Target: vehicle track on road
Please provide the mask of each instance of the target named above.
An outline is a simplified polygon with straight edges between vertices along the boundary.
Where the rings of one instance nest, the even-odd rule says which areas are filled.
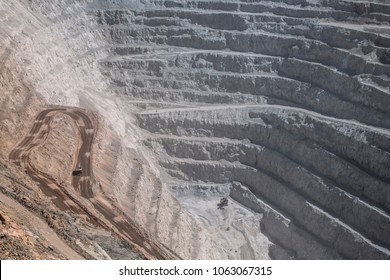
[[[128,241],[144,258],[151,259],[178,259],[179,257],[167,248],[153,240],[150,235],[117,207],[106,197],[96,197],[93,191],[93,186],[95,182],[92,165],[93,149],[94,137],[98,123],[97,118],[93,116],[93,113],[79,108],[67,107],[59,107],[42,110],[36,117],[34,124],[29,133],[9,154],[9,159],[17,165],[25,170],[26,173],[31,176],[45,195],[61,210],[70,212],[79,215],[85,215],[90,219],[91,223],[112,232],[121,238]],[[50,125],[55,115],[60,113],[67,115],[72,118],[79,132],[79,145],[77,154],[74,155],[75,159],[74,168],[81,168],[82,172],[81,177],[72,177],[72,185],[74,189],[81,198],[76,198],[63,184],[59,184],[55,179],[34,167],[30,160],[31,153],[33,149],[44,144],[51,129]],[[89,200],[94,206],[93,211],[89,210],[87,205],[82,202],[83,198]],[[102,215],[104,219],[98,216]]]

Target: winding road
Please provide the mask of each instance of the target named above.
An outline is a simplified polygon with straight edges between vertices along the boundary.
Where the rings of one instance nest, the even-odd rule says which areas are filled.
[[[88,216],[92,223],[114,233],[122,239],[126,240],[136,248],[142,256],[148,259],[178,259],[179,257],[163,245],[153,240],[149,233],[148,233],[118,208],[106,197],[96,196],[93,191],[93,187],[95,180],[93,174],[92,161],[94,137],[98,123],[92,112],[78,108],[67,107],[45,109],[39,113],[30,132],[10,153],[9,159],[22,168],[37,184],[44,194],[50,198],[53,203],[61,210]],[[80,197],[75,197],[64,185],[60,184],[48,175],[37,169],[31,164],[30,157],[32,150],[37,147],[44,144],[47,137],[50,131],[50,124],[56,114],[64,114],[69,116],[74,120],[79,132],[79,148],[75,158],[75,163],[74,168],[82,168],[82,175],[72,177],[72,185],[74,189]],[[91,210],[83,203],[83,199],[89,200],[93,205],[95,209]],[[105,219],[100,219],[102,215]]]

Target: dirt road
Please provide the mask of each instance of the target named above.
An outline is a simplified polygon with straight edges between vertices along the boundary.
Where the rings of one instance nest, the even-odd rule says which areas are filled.
[[[93,224],[110,231],[114,234],[127,241],[144,257],[148,259],[176,259],[180,258],[167,248],[152,239],[152,237],[141,227],[112,203],[108,198],[98,194],[94,194],[93,189],[95,182],[92,165],[93,149],[94,137],[98,123],[92,112],[87,111],[79,108],[62,108],[53,108],[44,110],[39,113],[30,132],[16,147],[9,155],[9,159],[22,168],[35,180],[44,194],[49,197],[52,201],[60,210],[88,216]],[[48,175],[37,169],[31,164],[30,157],[32,150],[37,147],[44,144],[47,137],[50,131],[50,125],[53,118],[57,114],[65,114],[69,116],[74,120],[79,132],[79,146],[77,154],[75,156],[75,164],[74,168],[81,168],[82,172],[81,176],[76,176],[72,177],[72,185],[80,197],[75,198],[65,186],[60,184]],[[93,203],[94,209],[88,209],[87,204],[83,203],[83,198]],[[103,220],[99,214],[105,218]]]

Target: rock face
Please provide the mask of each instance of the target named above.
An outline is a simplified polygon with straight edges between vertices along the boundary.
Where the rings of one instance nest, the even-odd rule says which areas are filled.
[[[230,198],[262,215],[261,230],[273,243],[268,254],[273,258],[386,259],[390,258],[390,98],[389,93],[390,5],[384,1],[357,2],[353,1],[182,1],[102,1],[94,1],[89,7],[91,16],[95,16],[109,45],[110,56],[100,62],[101,70],[111,81],[111,90],[140,108],[137,118],[139,126],[149,132],[145,143],[155,152],[161,166],[171,177],[174,185],[216,185],[230,184]]]
[[[93,190],[96,200],[106,197],[117,211],[130,218],[151,234],[147,236],[183,259],[390,259],[390,4],[385,0],[356,1],[314,0],[130,0],[8,1],[0,0],[0,61],[2,65],[0,69],[0,163],[4,170],[0,175],[0,195],[16,200],[0,204],[0,214],[10,220],[10,210],[25,206],[12,188],[39,196],[37,185],[25,190],[23,186],[35,185],[25,172],[6,160],[12,148],[30,130],[35,115],[46,105],[76,106],[95,111],[100,120],[92,155],[96,185]],[[83,258],[138,258],[120,238],[111,232],[85,225],[88,231],[78,229],[89,220],[64,213],[60,221],[82,220],[79,225],[70,221],[63,235],[58,233],[59,226],[53,226],[58,236]],[[74,159],[77,129],[63,115],[54,125],[46,143],[34,151],[32,164],[39,170],[46,169],[65,186]],[[58,240],[59,247],[68,250],[63,256],[71,258],[76,254]],[[228,207],[216,209],[221,197],[228,197]],[[35,258],[39,252],[26,250],[25,258]],[[93,204],[80,198],[81,205],[93,208]],[[47,200],[42,201],[38,212],[42,212]],[[8,252],[8,248],[0,244],[0,251]],[[50,258],[62,258],[57,253]]]

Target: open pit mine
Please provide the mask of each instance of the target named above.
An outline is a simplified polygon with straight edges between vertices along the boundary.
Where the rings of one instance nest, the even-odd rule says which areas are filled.
[[[0,0],[0,259],[390,259],[390,2],[386,0],[15,0]]]

